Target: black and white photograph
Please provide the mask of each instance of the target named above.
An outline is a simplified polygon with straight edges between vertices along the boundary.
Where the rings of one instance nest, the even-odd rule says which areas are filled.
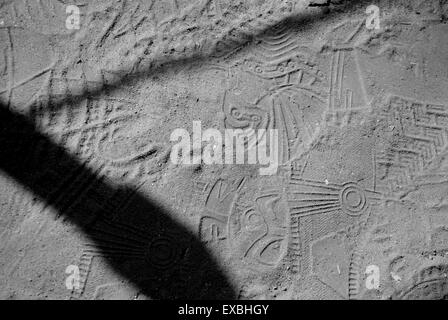
[[[131,300],[170,301],[177,304],[163,307],[184,319],[221,317],[267,316],[277,311],[276,300],[288,300],[284,307],[300,308],[300,300],[448,300],[448,0],[0,0],[0,300]]]

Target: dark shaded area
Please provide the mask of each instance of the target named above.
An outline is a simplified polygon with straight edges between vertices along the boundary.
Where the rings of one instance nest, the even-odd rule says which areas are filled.
[[[34,125],[25,116],[11,112],[4,105],[0,105],[0,169],[25,186],[72,223],[78,226],[96,244],[91,252],[102,254],[116,271],[139,287],[142,293],[156,299],[184,298],[189,299],[233,299],[237,297],[234,289],[220,267],[208,251],[193,234],[172,219],[168,213],[137,191],[117,186],[99,176],[96,171],[87,167],[63,148],[52,142],[49,137],[37,131]],[[311,15],[307,14],[299,17],[290,17],[262,31],[258,34],[242,35],[241,39],[232,39],[233,46],[222,39],[224,46],[217,46],[211,55],[192,54],[189,58],[155,61],[148,67],[139,68],[136,72],[128,73],[115,82],[107,84],[95,90],[86,90],[75,96],[69,96],[51,101],[51,108],[61,107],[69,103],[74,107],[76,102],[84,97],[90,97],[111,91],[140,78],[162,73],[179,65],[191,65],[224,55],[239,47],[245,50],[256,44],[252,39],[285,23],[288,27],[303,29],[314,19],[322,19],[325,15]],[[360,0],[346,2],[351,5],[371,2]]]
[[[231,299],[236,297],[234,290],[217,263],[194,235],[170,218],[169,214],[137,191],[116,186],[100,177],[93,171],[85,166],[59,146],[55,145],[49,138],[35,130],[34,126],[25,117],[8,111],[4,105],[0,105],[0,168],[30,190],[72,223],[76,224],[96,245],[92,250],[105,256],[110,264],[117,272],[137,285],[143,293],[155,299],[185,298],[190,299]]]

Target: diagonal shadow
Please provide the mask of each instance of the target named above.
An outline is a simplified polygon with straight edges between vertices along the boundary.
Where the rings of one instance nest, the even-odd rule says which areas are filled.
[[[156,299],[176,298],[199,299],[231,299],[236,297],[234,289],[227,279],[223,270],[219,267],[214,259],[193,234],[170,217],[170,215],[149,199],[137,191],[116,186],[98,176],[94,170],[88,168],[43,134],[36,131],[34,126],[24,116],[8,111],[4,105],[0,105],[0,168],[55,209],[92,239],[95,244],[91,254],[102,254],[117,272],[137,285],[143,294]],[[124,203],[126,212],[122,208]]]
[[[96,245],[88,252],[93,255],[103,255],[116,272],[135,284],[142,293],[155,299],[183,298],[190,299],[233,299],[237,297],[236,292],[222,268],[218,264],[211,254],[191,232],[171,218],[170,214],[138,191],[117,186],[99,176],[97,171],[86,166],[62,147],[56,144],[46,135],[37,131],[34,125],[27,117],[11,111],[4,105],[0,103],[0,169],[29,189],[71,222],[79,227]],[[178,65],[183,65],[215,58],[218,52],[208,55],[197,55],[187,58],[153,62],[149,68],[126,75],[113,82],[95,90],[86,90],[75,96],[74,95],[51,100],[52,108],[75,102],[84,97],[91,97],[121,87],[124,83],[166,71]],[[229,46],[225,50],[232,50],[240,47],[244,50],[248,50],[249,45],[256,44],[251,39],[283,24],[296,28],[301,25],[304,29],[314,16],[307,15],[296,18],[287,18],[249,37],[245,36],[235,43],[235,47]],[[368,2],[364,0],[347,1],[351,4]]]
[[[314,7],[332,8],[334,10],[323,10],[307,11],[291,15],[270,18],[268,23],[259,28],[255,27],[239,31],[234,29],[220,37],[209,50],[195,51],[184,53],[179,57],[171,56],[172,50],[168,50],[143,61],[141,61],[128,70],[122,70],[114,74],[113,78],[106,80],[102,74],[102,83],[90,89],[86,84],[82,88],[76,87],[72,91],[68,88],[69,94],[65,95],[52,97],[52,104],[53,110],[68,104],[72,105],[84,97],[93,97],[98,96],[106,92],[110,94],[126,85],[132,85],[145,78],[166,73],[179,67],[188,66],[191,71],[202,67],[205,61],[219,61],[237,52],[243,54],[259,44],[258,38],[280,28],[284,28],[303,32],[311,30],[317,23],[332,19],[342,14],[347,10],[355,10],[360,7],[376,3],[380,0],[357,0],[329,1],[321,5],[315,5]],[[158,45],[151,41],[146,49],[150,52],[150,47]],[[339,4],[334,7],[330,6],[333,2]]]

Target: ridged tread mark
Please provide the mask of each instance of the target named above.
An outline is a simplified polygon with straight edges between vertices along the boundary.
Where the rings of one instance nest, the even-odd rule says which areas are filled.
[[[399,130],[400,137],[403,137],[398,146],[391,147],[377,155],[377,167],[385,173],[386,179],[383,183],[391,192],[395,192],[401,187],[408,186],[413,180],[417,176],[421,174],[439,157],[447,150],[448,142],[448,133],[447,129],[448,119],[448,107],[443,105],[437,105],[397,96],[389,96],[387,104],[387,109],[379,116],[386,120],[390,127]]]
[[[349,266],[348,290],[348,296],[349,300],[356,300],[358,297],[360,287],[361,275],[361,270],[360,270],[362,258],[361,254],[360,254],[356,251],[352,253]]]

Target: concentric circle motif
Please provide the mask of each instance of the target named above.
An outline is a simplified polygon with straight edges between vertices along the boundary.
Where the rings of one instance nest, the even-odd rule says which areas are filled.
[[[260,229],[261,228],[265,227],[265,222],[261,214],[253,209],[249,209],[251,210],[246,211],[243,218],[243,224],[246,230],[251,231],[255,231]]]
[[[169,237],[165,236],[154,239],[148,244],[145,257],[147,262],[153,267],[160,270],[164,270],[172,268],[179,260],[179,249],[176,245],[175,241]]]
[[[340,190],[339,198],[342,209],[349,215],[354,216],[358,216],[362,214],[367,204],[366,197],[364,190],[354,183],[349,183],[344,185],[341,191]]]

